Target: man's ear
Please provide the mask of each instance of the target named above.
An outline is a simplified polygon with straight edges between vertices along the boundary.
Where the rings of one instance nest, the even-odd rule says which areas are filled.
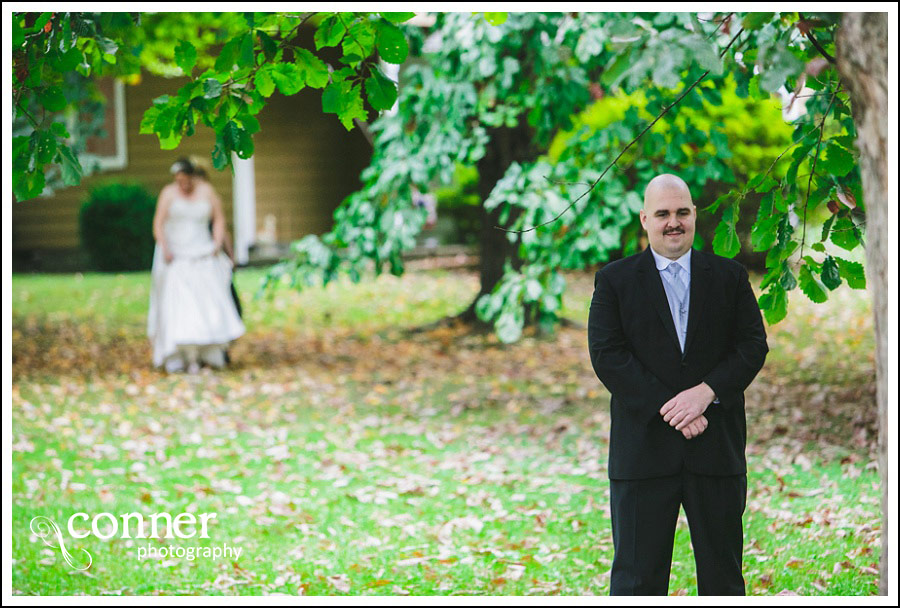
[[[639,217],[641,225],[646,229],[646,214],[643,208],[639,212]]]

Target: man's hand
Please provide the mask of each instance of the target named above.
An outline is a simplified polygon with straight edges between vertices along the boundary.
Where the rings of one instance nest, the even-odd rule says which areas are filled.
[[[707,419],[702,414],[693,421],[680,430],[686,439],[691,439],[703,433],[706,429],[708,425]]]
[[[174,260],[174,256],[167,248],[163,248],[163,256],[166,263],[169,264]]]
[[[709,404],[715,399],[715,394],[708,385],[702,383],[678,394],[663,405],[660,412],[666,422],[680,431],[704,413]]]

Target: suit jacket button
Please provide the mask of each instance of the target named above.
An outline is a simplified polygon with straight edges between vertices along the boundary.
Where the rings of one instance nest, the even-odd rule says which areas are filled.
[[[682,368],[686,368],[687,366],[686,362],[682,361],[680,365]]]

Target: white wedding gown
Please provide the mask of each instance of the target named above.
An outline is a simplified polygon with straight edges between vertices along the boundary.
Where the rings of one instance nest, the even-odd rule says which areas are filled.
[[[151,274],[151,287],[147,331],[153,346],[153,364],[174,372],[189,367],[194,363],[203,363],[220,368],[225,365],[225,348],[246,331],[231,295],[232,265],[230,259],[221,251],[214,255],[215,245],[210,232],[211,203],[204,199],[192,201],[176,197],[172,202],[164,228],[166,241],[174,258],[168,265],[159,246],[155,249]]]

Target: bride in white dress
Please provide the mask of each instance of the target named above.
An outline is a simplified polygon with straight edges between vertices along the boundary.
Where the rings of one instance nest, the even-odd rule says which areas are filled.
[[[202,363],[218,368],[225,366],[225,348],[246,331],[231,296],[232,263],[222,249],[226,228],[221,201],[209,184],[193,178],[194,168],[189,161],[181,159],[172,168],[176,181],[163,188],[158,201],[153,226],[156,243],[151,275],[152,279],[147,330],[153,346],[153,364],[171,372],[186,369],[190,373],[196,373]],[[212,220],[212,235],[208,227]]]

